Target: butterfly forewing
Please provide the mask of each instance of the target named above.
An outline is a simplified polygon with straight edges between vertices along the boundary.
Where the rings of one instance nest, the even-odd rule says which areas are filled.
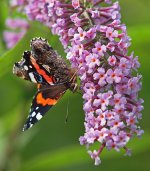
[[[19,62],[15,63],[13,70],[14,74],[15,74],[20,77],[26,80],[28,80],[32,82],[37,83],[49,85],[52,85],[56,83],[54,76],[51,75],[50,70],[49,71],[45,69],[42,65],[43,64],[37,63],[37,62],[33,57],[30,51],[25,51],[27,52],[24,52],[22,60]]]

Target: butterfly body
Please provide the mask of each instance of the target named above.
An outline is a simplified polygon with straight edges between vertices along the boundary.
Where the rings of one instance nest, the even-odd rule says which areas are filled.
[[[77,79],[76,70],[71,68],[66,64],[65,60],[58,55],[48,43],[45,39],[40,38],[36,38],[31,40],[31,51],[25,51],[23,55],[23,57],[20,62],[15,63],[13,70],[13,73],[19,77],[37,84],[38,90],[32,102],[32,103],[29,115],[23,129],[23,131],[28,129],[30,128],[41,119],[50,108],[55,105],[65,92],[69,89],[74,93],[77,89]]]

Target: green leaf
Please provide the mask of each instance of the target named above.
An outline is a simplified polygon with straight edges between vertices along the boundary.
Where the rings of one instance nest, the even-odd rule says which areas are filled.
[[[132,44],[131,47],[134,45],[140,44],[148,42],[150,42],[150,38],[149,40],[150,35],[150,31],[149,31],[150,29],[150,25],[138,25],[136,26],[132,26],[128,28],[128,31],[130,36],[132,40]]]
[[[47,169],[52,170],[56,169],[60,169],[64,167],[68,167],[74,165],[80,164],[82,163],[86,163],[91,161],[90,157],[86,152],[85,148],[80,146],[81,145],[73,145],[73,146],[62,148],[64,149],[58,149],[58,150],[54,152],[50,152],[46,154],[41,155],[25,163],[22,167],[22,171],[28,170],[29,171],[35,171]],[[134,154],[138,154],[146,150],[147,149],[149,149],[150,139],[149,137],[150,135],[149,133],[145,133],[143,137],[142,141],[137,140],[136,142],[132,140],[129,144],[132,148]],[[122,154],[117,153],[116,151],[112,151],[108,152],[107,150],[104,150],[101,155],[101,159],[103,160],[111,158],[119,158]],[[97,149],[98,147],[96,144],[95,148]]]
[[[5,28],[5,21],[8,15],[8,6],[6,2],[7,1],[1,0],[0,3],[0,55],[6,50],[4,45],[3,38],[3,32]]]
[[[7,17],[8,13],[8,3],[7,5],[6,1],[2,0],[0,2],[0,12],[1,10],[0,15],[0,32],[1,34],[1,30],[2,32],[5,26],[5,21]]]

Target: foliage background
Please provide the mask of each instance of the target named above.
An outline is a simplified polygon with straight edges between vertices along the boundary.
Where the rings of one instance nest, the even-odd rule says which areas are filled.
[[[36,90],[34,85],[28,82],[22,80],[14,76],[12,72],[13,63],[19,60],[24,50],[30,49],[29,44],[30,39],[41,36],[47,38],[52,46],[64,57],[65,57],[62,47],[58,40],[58,37],[51,35],[50,30],[36,22],[31,23],[31,27],[22,40],[11,50],[6,50],[2,37],[2,33],[5,28],[5,19],[9,16],[15,16],[21,14],[11,13],[8,5],[7,0],[1,0],[0,3],[0,171],[70,171],[79,170],[95,171],[100,170],[102,171],[111,169],[113,171],[121,170],[124,171],[145,171],[150,170],[150,128],[149,124],[150,120],[150,116],[149,112],[150,106],[150,90],[149,92],[150,84],[150,62],[149,58],[150,48],[150,0],[120,0],[122,17],[122,21],[127,25],[128,32],[132,39],[132,46],[130,50],[134,50],[136,55],[140,56],[141,67],[140,71],[143,75],[143,88],[140,96],[145,99],[142,124],[141,125],[145,132],[141,140],[135,139],[130,142],[128,146],[133,149],[133,155],[130,157],[124,157],[122,152],[118,153],[114,151],[108,152],[106,149],[101,155],[102,162],[101,166],[95,167],[92,161],[86,151],[85,147],[80,146],[78,140],[79,136],[84,134],[84,129],[83,123],[84,119],[84,114],[82,110],[82,99],[80,95],[67,92],[57,105],[51,109],[45,117],[35,126],[29,131],[22,133],[21,129],[29,110],[32,97]],[[65,125],[65,118],[67,111],[68,96],[69,98],[69,118],[67,123]]]

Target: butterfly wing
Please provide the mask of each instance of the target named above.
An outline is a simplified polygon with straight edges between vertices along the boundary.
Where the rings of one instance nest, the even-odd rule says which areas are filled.
[[[25,124],[23,128],[23,132],[24,131],[30,128],[41,119],[50,108],[55,105],[62,96],[66,91],[67,89],[64,83],[59,85],[53,85],[49,86],[45,85],[38,85],[38,91],[35,96],[32,102],[32,103],[29,115]]]
[[[68,66],[64,59],[59,56],[48,43],[47,41],[41,38],[35,38],[31,40],[31,53],[30,51],[26,51],[24,52],[22,60],[19,62],[15,63],[13,70],[13,73],[17,75],[17,76],[35,83],[40,84],[38,91],[35,96],[32,103],[30,112],[25,125],[24,126],[23,130],[26,130],[33,126],[34,124],[40,120],[51,107],[55,105],[60,98],[65,92],[68,88],[73,91],[74,91],[74,87],[76,79],[75,72],[76,71],[71,70]]]
[[[23,55],[23,57],[20,62],[15,63],[13,70],[13,73],[17,75],[17,76],[35,83],[38,83],[48,85],[53,85],[57,82],[56,81],[54,77],[50,72],[50,67],[45,65],[44,66],[36,61],[33,57],[30,51],[25,51]]]
[[[26,51],[24,52],[22,60],[19,62],[15,63],[13,71],[17,76],[30,81],[36,83],[51,85],[67,82],[72,77],[70,68],[68,66],[65,60],[49,45],[47,41],[41,38],[33,38],[30,43],[31,49],[31,53],[30,51]]]

